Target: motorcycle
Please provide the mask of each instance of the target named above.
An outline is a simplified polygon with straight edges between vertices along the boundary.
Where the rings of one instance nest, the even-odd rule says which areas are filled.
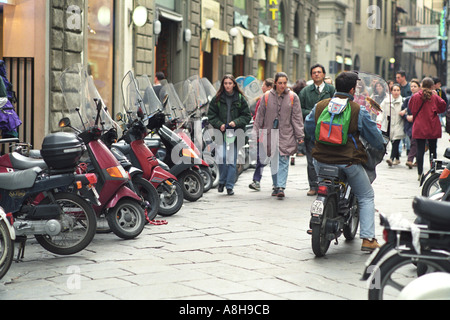
[[[146,138],[145,142],[158,159],[162,160],[169,167],[169,172],[176,176],[183,190],[184,199],[192,202],[198,200],[203,196],[204,188],[204,181],[202,177],[199,173],[200,165],[208,166],[206,162],[198,156],[192,148],[178,135],[167,126],[165,117],[167,114],[168,122],[176,121],[182,117],[180,113],[180,105],[175,99],[179,99],[172,84],[166,82],[162,87],[160,93],[162,97],[168,96],[166,104],[166,112],[159,110],[149,121],[146,127],[154,133],[157,133],[158,137]]]
[[[383,236],[385,244],[373,252],[367,261],[364,269],[362,280],[367,280],[368,286],[368,296],[370,300],[384,300],[398,297],[401,291],[412,281],[418,277],[436,272],[450,273],[450,217],[448,213],[450,209],[450,203],[434,200],[420,196],[416,196],[413,201],[413,208],[417,218],[413,224],[399,215],[386,216],[380,213],[381,226],[384,226]]]
[[[310,229],[306,232],[311,235],[311,242],[313,253],[318,257],[323,257],[328,250],[332,240],[335,240],[335,244],[338,244],[338,238],[343,234],[346,239],[350,241],[354,239],[358,229],[360,219],[358,201],[351,187],[348,182],[343,169],[337,166],[321,164],[318,168],[318,184],[317,197],[311,205]],[[369,159],[364,166],[371,183],[375,180],[376,176],[375,167],[382,161],[385,151],[376,150],[363,141]],[[377,114],[382,112],[378,104],[372,105],[373,101],[366,98],[370,98],[363,95],[363,92],[356,92],[354,101],[356,101],[370,112],[372,117],[376,120]],[[381,78],[375,75],[358,72],[360,80],[368,84],[378,80],[384,87],[385,92],[389,93],[389,88],[386,82]],[[356,87],[361,87],[364,84],[358,83]]]
[[[11,219],[11,215],[8,217],[4,210],[0,206],[0,280],[5,276],[9,269],[13,260],[14,252],[14,247],[15,233],[14,229],[10,220]]]
[[[449,162],[445,160],[435,159],[431,159],[430,170],[421,176],[420,185],[422,188],[422,193],[421,191],[422,196],[428,197],[440,192],[439,182],[439,178],[441,174],[444,169],[449,163]],[[445,159],[450,159],[450,148],[447,148],[444,154]]]
[[[436,272],[434,273],[426,274],[414,280],[403,288],[398,296],[398,300],[450,300],[450,274],[442,272]]]
[[[80,171],[95,172],[98,176],[99,182],[96,186],[99,197],[99,204],[93,206],[98,218],[105,217],[111,230],[119,237],[125,239],[131,239],[136,237],[142,232],[146,222],[145,213],[146,202],[130,188],[131,182],[129,173],[125,171],[116,158],[101,139],[104,134],[99,123],[108,117],[103,101],[86,69],[78,64],[67,69],[61,74],[60,83],[66,103],[65,117],[59,121],[60,128],[70,128],[75,131],[83,142],[87,150],[86,165],[80,167]],[[117,134],[112,127],[112,135]]]
[[[163,216],[170,216],[178,212],[181,208],[183,204],[183,191],[175,176],[162,168],[154,155],[146,145],[144,139],[148,133],[144,123],[150,115],[161,107],[161,103],[151,87],[147,88],[143,93],[146,99],[143,99],[138,89],[138,86],[131,70],[124,78],[122,84],[122,88],[127,120],[119,113],[116,119],[126,121],[126,129],[123,134],[118,143],[112,144],[112,149],[120,151],[133,166],[142,170],[142,178],[148,180],[156,189],[159,200],[159,206],[158,213]]]

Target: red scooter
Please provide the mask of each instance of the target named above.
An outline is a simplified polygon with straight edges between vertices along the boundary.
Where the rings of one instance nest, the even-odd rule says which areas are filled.
[[[178,212],[181,208],[183,204],[183,192],[178,182],[176,177],[161,167],[157,159],[144,142],[144,138],[148,133],[144,123],[150,114],[148,110],[149,107],[156,106],[160,103],[153,90],[153,96],[147,96],[148,103],[144,104],[136,83],[133,73],[130,71],[125,76],[122,83],[122,89],[124,101],[124,106],[127,115],[127,119],[122,118],[122,114],[118,114],[118,118],[126,122],[126,129],[123,135],[119,140],[123,140],[126,144],[121,142],[112,144],[112,148],[117,149],[126,156],[133,166],[142,170],[142,177],[150,181],[157,191],[159,195],[159,209],[158,213],[162,216],[170,216]]]
[[[109,226],[116,235],[124,239],[136,238],[142,231],[146,222],[143,199],[130,189],[130,175],[124,169],[105,144],[101,141],[102,129],[98,125],[109,116],[105,110],[105,107],[92,79],[85,68],[78,64],[73,67],[65,70],[61,75],[60,82],[66,103],[67,109],[64,114],[68,115],[59,122],[61,128],[70,127],[78,133],[78,137],[84,142],[89,156],[86,160],[88,164],[86,170],[97,174],[98,180],[96,187],[99,194],[100,205],[94,205],[93,207],[98,217],[105,216]]]

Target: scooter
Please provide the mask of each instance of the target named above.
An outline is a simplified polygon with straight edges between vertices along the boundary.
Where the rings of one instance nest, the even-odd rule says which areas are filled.
[[[161,103],[151,87],[147,89],[145,104],[140,94],[133,74],[131,71],[127,73],[122,82],[124,105],[126,111],[127,119],[120,114],[116,115],[117,120],[121,120],[126,121],[126,129],[120,139],[126,143],[116,143],[112,144],[112,149],[118,150],[122,154],[130,161],[133,166],[142,170],[142,177],[150,182],[156,189],[159,196],[159,208],[158,213],[163,216],[170,216],[178,212],[181,208],[183,204],[183,191],[175,176],[162,168],[153,154],[144,142],[144,138],[148,133],[144,123],[147,117],[161,107]]]
[[[166,126],[165,114],[167,114],[170,122],[172,119],[172,106],[174,107],[173,111],[175,112],[175,105],[172,105],[171,99],[174,99],[177,95],[172,84],[166,83],[161,89],[160,94],[168,95],[168,99],[166,105],[166,113],[160,110],[149,119],[147,126],[153,133],[157,133],[158,138],[154,137],[145,139],[146,144],[157,157],[160,156],[162,160],[170,169],[170,173],[177,177],[183,191],[184,199],[191,201],[196,201],[203,196],[204,188],[204,183],[203,179],[199,173],[199,165],[203,165],[207,166],[206,162],[198,156],[182,138]],[[150,89],[149,86],[144,90]],[[162,149],[161,145],[165,146]]]
[[[420,185],[422,189],[421,195],[427,197],[431,196],[436,193],[440,191],[439,184],[438,180],[445,167],[449,164],[449,161],[444,160],[440,159],[432,159],[431,162],[430,170],[421,176]],[[444,156],[446,159],[450,159],[450,147],[445,150]]]
[[[362,279],[368,281],[368,296],[370,300],[383,300],[397,297],[406,286],[417,277],[410,276],[414,273],[419,277],[436,272],[450,273],[450,214],[450,203],[417,196],[413,201],[413,208],[417,218],[415,223],[411,223],[400,215],[387,216],[380,212],[381,225],[384,226],[383,236],[385,243],[370,256],[366,263]]]
[[[76,132],[86,147],[88,156],[85,160],[88,165],[84,168],[89,172],[95,172],[98,176],[99,182],[96,187],[99,195],[100,204],[93,206],[98,218],[105,216],[111,230],[119,237],[125,239],[131,239],[136,237],[142,232],[146,222],[145,213],[145,201],[130,188],[131,182],[130,176],[121,165],[101,139],[103,133],[99,123],[108,117],[103,101],[86,69],[79,64],[63,71],[60,81],[67,108],[64,113],[68,114],[59,123],[60,128],[70,128]]]

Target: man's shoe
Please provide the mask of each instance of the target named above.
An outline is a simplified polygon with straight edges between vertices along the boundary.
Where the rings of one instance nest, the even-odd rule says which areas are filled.
[[[230,195],[234,195],[234,193],[233,189],[227,189],[227,194]]]
[[[375,238],[372,238],[372,240],[367,239],[363,239],[362,245],[361,248],[362,251],[371,252],[380,247],[380,246]]]
[[[274,187],[271,195],[273,196],[277,196],[278,194],[278,192],[279,188]]]
[[[219,184],[218,187],[218,192],[221,193],[225,190],[224,189],[225,185],[221,184]]]
[[[413,167],[413,163],[411,161],[407,161],[406,164],[406,166],[410,169],[414,168]]]
[[[395,159],[393,162],[394,165],[396,165],[400,164],[400,160],[399,159]]]
[[[250,185],[249,183],[249,188],[253,190],[260,191],[260,183],[257,181],[253,181]]]
[[[278,190],[277,197],[279,198],[283,198],[285,197],[284,190],[283,188],[279,188]]]
[[[391,167],[393,165],[393,161],[391,159],[387,159],[386,161],[389,166]]]
[[[317,195],[317,191],[312,189],[307,192],[307,196],[313,196]]]
[[[290,165],[295,165],[295,157],[291,157],[290,161]]]

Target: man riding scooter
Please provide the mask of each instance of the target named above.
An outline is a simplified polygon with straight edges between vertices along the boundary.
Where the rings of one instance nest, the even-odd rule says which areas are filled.
[[[347,107],[351,107],[351,115],[349,119],[347,140],[345,144],[337,145],[326,144],[316,139],[312,154],[315,163],[316,171],[324,164],[333,165],[342,169],[345,174],[352,189],[357,198],[360,209],[360,236],[363,240],[361,250],[364,251],[372,251],[380,246],[375,238],[375,228],[374,217],[375,213],[374,198],[374,192],[369,178],[363,166],[368,160],[365,148],[359,138],[362,137],[369,144],[376,149],[380,150],[384,150],[384,140],[381,133],[378,129],[376,124],[371,118],[366,108],[361,106],[353,101],[356,89],[357,83],[359,79],[357,74],[353,72],[342,72],[336,79],[336,92],[333,98],[320,101],[312,110],[305,120],[305,129],[310,137],[315,137],[316,127],[319,118],[325,109],[335,102]]]

